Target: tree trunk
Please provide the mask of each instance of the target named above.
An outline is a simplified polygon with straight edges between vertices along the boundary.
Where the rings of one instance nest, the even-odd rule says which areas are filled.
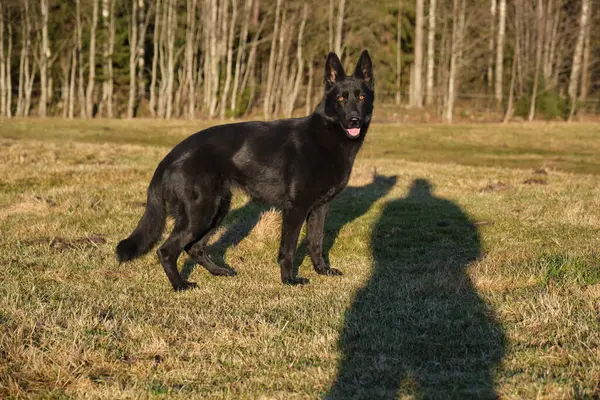
[[[306,115],[310,115],[312,111],[312,100],[313,78],[313,58],[311,58],[308,65],[308,80],[306,92],[306,97],[305,106],[306,104],[305,113]]]
[[[210,57],[210,90],[208,100],[209,98],[209,116],[210,118],[214,117],[216,110],[219,79],[219,56],[217,50],[217,40],[216,33],[218,26],[217,20],[218,14],[218,2],[215,0],[211,0],[211,15],[209,27]]]
[[[169,119],[172,117],[173,109],[173,100],[174,78],[175,72],[174,68],[175,56],[175,39],[177,27],[176,10],[176,0],[169,0],[169,6],[168,19],[169,23],[168,28],[168,57],[167,68],[169,72],[168,76],[166,100],[166,118]]]
[[[430,107],[433,103],[433,86],[434,72],[435,32],[436,6],[436,0],[430,0],[430,5],[428,23],[429,21],[428,32],[428,61],[427,68],[426,91],[426,104]]]
[[[514,92],[517,58],[519,55],[518,47],[519,43],[517,39],[515,42],[515,51],[513,55],[512,65],[511,70],[511,77],[508,102],[506,111],[503,119],[503,123],[507,123],[512,118],[513,112]]]
[[[459,8],[459,0],[453,0],[453,10],[452,31],[450,63],[450,68],[448,82],[448,98],[444,115],[445,122],[451,123],[453,118],[453,112],[455,96],[455,83],[457,72],[458,44],[459,32],[459,24],[458,20]]]
[[[297,44],[297,68],[296,75],[293,88],[291,92],[291,96],[289,97],[285,113],[288,118],[292,117],[293,112],[297,96],[298,96],[300,86],[304,76],[304,63],[302,53],[302,47],[304,28],[305,28],[308,11],[308,6],[306,2],[304,5],[302,19],[299,30]]]
[[[495,89],[495,98],[498,109],[501,107],[503,96],[503,67],[504,57],[503,53],[506,21],[506,0],[500,0],[499,5],[499,20],[497,42],[496,52]]]
[[[581,102],[586,102],[587,98],[589,86],[589,78],[590,56],[590,42],[591,20],[591,3],[588,12],[588,21],[586,25],[584,40],[583,50],[582,69],[581,81],[580,94],[579,98]]]
[[[580,21],[579,32],[574,52],[570,78],[568,88],[568,92],[571,103],[571,108],[568,120],[572,121],[576,109],[578,84],[581,67],[582,56],[584,40],[585,40],[585,33],[587,25],[589,5],[589,0],[582,0],[582,4]]]
[[[227,107],[228,102],[229,90],[231,85],[233,56],[233,43],[234,39],[236,22],[237,18],[238,0],[232,0],[232,14],[231,19],[229,23],[229,28],[227,44],[226,79],[225,77],[225,82],[221,97],[220,112],[220,118],[223,119],[225,118],[225,114]],[[239,46],[238,49],[239,52]]]
[[[42,41],[40,51],[40,94],[38,115],[41,117],[46,117],[47,113],[48,95],[48,59],[50,54],[48,39],[48,0],[41,0],[40,4],[42,32]]]
[[[94,96],[95,76],[95,63],[96,41],[96,32],[98,21],[98,0],[93,0],[93,11],[90,42],[89,67],[89,72],[87,89],[86,94],[86,112],[88,117],[93,117]]]
[[[138,0],[138,15],[137,48],[137,87],[138,91],[137,98],[138,102],[142,101],[146,95],[146,87],[144,81],[145,55],[145,36],[147,26],[146,19],[146,12],[144,0]]]
[[[329,3],[329,13],[328,17],[329,28],[328,32],[329,34],[329,51],[334,51],[334,13],[335,11],[334,0],[330,0]]]
[[[279,27],[280,11],[282,0],[277,0],[276,6],[274,27],[270,51],[269,59],[267,80],[266,84],[265,97],[263,106],[264,118],[267,120],[271,118],[272,105],[271,100],[271,93],[274,82],[275,65],[276,53],[275,55],[277,39],[279,35]]]
[[[343,26],[345,14],[345,0],[339,0],[337,19],[335,36],[334,43],[334,50],[341,60],[343,55],[343,45],[342,41],[343,31]]]
[[[127,113],[127,118],[131,120],[134,116],[136,95],[136,75],[137,57],[137,32],[138,26],[137,22],[138,14],[137,6],[138,0],[132,0],[131,24],[129,38],[129,65],[130,69],[129,80],[129,93]]]
[[[4,38],[5,27],[4,26],[4,8],[3,6],[4,0],[0,0],[0,117],[6,115],[6,100],[7,96],[6,89],[6,66],[4,44],[5,39]]]
[[[31,108],[31,97],[33,84],[35,76],[35,64],[29,60],[32,53],[31,48],[31,34],[32,30],[31,23],[31,19],[29,9],[29,0],[24,0],[25,9],[26,43],[25,73],[25,97],[23,111],[23,116],[28,116]],[[29,69],[31,64],[31,70]]]
[[[6,99],[6,116],[11,118],[12,114],[12,76],[11,71],[12,49],[12,25],[8,23],[8,45],[6,61],[6,90],[7,94]]]
[[[416,0],[416,17],[415,38],[414,57],[413,68],[411,76],[412,82],[412,86],[411,95],[409,101],[411,107],[420,108],[422,107],[422,95],[423,91],[422,78],[423,74],[422,70],[423,54],[423,29],[424,19],[423,15],[424,11],[424,0]]]
[[[186,36],[185,56],[186,60],[186,77],[185,86],[187,91],[186,95],[188,103],[187,116],[188,119],[194,119],[195,115],[195,95],[194,72],[194,37],[196,28],[195,24],[196,20],[196,0],[187,0],[187,13]]]
[[[150,102],[149,106],[152,117],[157,117],[156,102],[157,102],[156,95],[157,68],[158,64],[159,52],[159,42],[160,20],[161,0],[156,0],[155,9],[155,17],[153,39],[153,50],[152,69],[151,73],[150,96]]]
[[[234,78],[231,100],[230,110],[231,112],[231,117],[233,120],[236,109],[238,89],[239,89],[241,69],[241,64],[245,54],[245,50],[247,41],[249,16],[252,5],[252,0],[246,0],[242,21],[243,19],[239,42],[241,42],[237,49]]]
[[[491,0],[490,10],[491,18],[489,49],[488,70],[487,75],[488,87],[492,87],[494,79],[494,68],[493,70],[494,58],[495,30],[496,16],[497,0]]]
[[[115,21],[115,4],[116,0],[110,0],[110,17],[108,45],[108,81],[107,108],[108,118],[113,118],[114,114],[113,106],[114,84],[113,56],[114,52],[116,30]]]
[[[538,0],[537,5],[537,37],[536,55],[535,68],[534,81],[531,100],[529,113],[528,117],[528,121],[532,121],[534,119],[537,94],[542,57],[543,44],[544,28],[544,23],[543,0]]]
[[[81,13],[81,7],[80,0],[76,0],[76,20],[77,42],[77,49],[78,81],[78,95],[80,111],[80,118],[87,118],[85,103],[84,78],[84,68],[82,58],[82,36]]]
[[[75,45],[72,50],[71,59],[70,84],[69,82],[68,108],[68,112],[67,114],[69,119],[74,119],[75,90],[76,81],[77,59],[77,49]]]
[[[396,105],[399,105],[401,101],[401,56],[402,50],[401,46],[402,32],[402,13],[403,9],[402,4],[402,0],[398,0],[398,12],[397,17],[396,36],[396,86],[395,101]]]

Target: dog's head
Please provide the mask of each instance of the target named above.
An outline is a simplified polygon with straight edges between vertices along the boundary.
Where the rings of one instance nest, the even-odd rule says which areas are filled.
[[[372,115],[374,99],[374,81],[371,58],[365,49],[360,56],[353,75],[347,76],[337,55],[333,52],[329,53],[326,63],[324,80],[325,86],[325,114],[329,120],[339,123],[348,138],[353,139],[364,137]]]

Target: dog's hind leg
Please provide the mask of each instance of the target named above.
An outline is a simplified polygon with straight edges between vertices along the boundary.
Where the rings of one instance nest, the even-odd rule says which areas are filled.
[[[283,283],[292,285],[305,284],[310,281],[306,278],[295,276],[293,266],[294,257],[301,228],[307,214],[297,209],[284,210],[283,215],[282,229],[280,246],[278,260],[281,270],[281,278]]]
[[[178,205],[175,225],[173,230],[165,242],[157,251],[160,261],[169,280],[175,290],[182,290],[197,286],[193,283],[183,280],[177,269],[177,260],[182,251],[188,246],[197,241],[210,231],[212,222],[217,210],[217,201],[213,198],[202,198],[198,197],[193,202],[186,198],[186,202]]]
[[[329,206],[328,202],[310,212],[307,219],[307,234],[308,250],[314,269],[318,274],[325,275],[342,275],[341,271],[330,267],[323,258],[323,243],[325,219],[328,211]]]
[[[214,216],[208,232],[202,237],[196,239],[198,240],[185,247],[186,251],[191,258],[206,269],[210,274],[217,276],[233,276],[237,273],[231,268],[221,267],[215,264],[210,258],[205,249],[211,235],[214,231],[221,223],[229,211],[231,202],[231,193],[227,193],[220,201],[215,215]]]

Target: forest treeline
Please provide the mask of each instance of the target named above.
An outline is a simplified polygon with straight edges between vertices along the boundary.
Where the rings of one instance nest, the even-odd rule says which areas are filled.
[[[599,3],[595,0],[364,0],[294,1],[272,0],[0,0],[0,116],[55,116],[69,118],[124,118],[145,117],[168,118],[233,118],[258,113],[268,119],[309,113],[322,93],[323,67],[328,51],[336,51],[349,72],[361,49],[368,48],[374,61],[378,102],[426,109],[451,122],[458,102],[503,113],[507,121],[515,114],[529,120],[536,118],[571,118],[579,113],[600,111],[600,54]]]

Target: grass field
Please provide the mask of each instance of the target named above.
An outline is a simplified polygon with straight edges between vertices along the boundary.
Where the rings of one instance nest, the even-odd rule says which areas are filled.
[[[277,258],[280,215],[251,202],[240,192],[235,196],[233,210],[213,239],[212,258],[237,269],[237,277],[214,277],[181,256],[182,273],[200,286],[195,290],[173,293],[154,253],[128,264],[117,265],[113,251],[117,242],[129,234],[142,214],[146,187],[156,165],[175,142],[208,124],[195,122],[119,121],[0,120],[0,398],[25,397],[62,398],[333,398],[594,398],[600,394],[600,126],[591,124],[431,125],[374,125],[358,159],[348,188],[332,205],[326,226],[326,247],[331,265],[344,271],[343,277],[321,277],[312,271],[302,238],[297,259],[301,275],[312,279],[306,287],[281,286]]]

